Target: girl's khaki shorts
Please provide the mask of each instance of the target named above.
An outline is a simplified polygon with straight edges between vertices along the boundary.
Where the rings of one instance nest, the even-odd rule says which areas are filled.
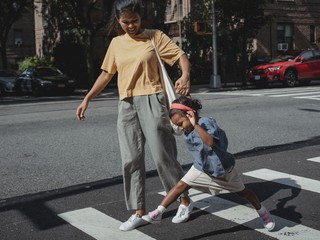
[[[245,187],[235,168],[234,168],[229,172],[222,176],[217,178],[210,176],[207,174],[198,170],[193,166],[190,169],[181,180],[187,184],[191,187],[200,191],[208,193],[214,195],[218,194],[221,190],[226,190],[230,192],[239,192],[245,189]]]

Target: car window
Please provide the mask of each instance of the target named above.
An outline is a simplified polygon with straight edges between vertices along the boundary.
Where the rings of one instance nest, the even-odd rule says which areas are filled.
[[[11,71],[0,71],[0,76],[3,77],[16,77],[16,76],[15,72]]]
[[[312,51],[307,51],[303,53],[302,53],[300,57],[300,59],[303,58],[306,60],[304,61],[312,60],[313,59],[313,55]]]
[[[40,76],[58,76],[63,75],[62,72],[55,68],[38,68],[37,71],[37,75]]]
[[[320,60],[320,50],[315,50],[314,53],[314,57],[316,60]]]
[[[30,70],[29,69],[27,69],[25,70],[21,73],[22,78],[23,77],[24,77],[31,74]]]

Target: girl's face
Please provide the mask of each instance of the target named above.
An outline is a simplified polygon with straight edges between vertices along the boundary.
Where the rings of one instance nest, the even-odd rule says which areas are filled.
[[[140,30],[141,24],[141,18],[139,14],[137,13],[127,12],[125,12],[121,14],[119,19],[118,21],[122,28],[124,32],[126,32],[129,36],[133,36],[140,33],[141,29]]]
[[[185,114],[179,113],[175,113],[171,118],[172,123],[176,125],[184,131],[187,132],[191,132],[193,129],[194,128],[189,119]]]

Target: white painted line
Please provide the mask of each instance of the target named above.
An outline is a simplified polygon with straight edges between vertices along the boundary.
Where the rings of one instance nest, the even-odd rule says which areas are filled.
[[[90,208],[86,208],[64,213],[58,215],[58,216],[77,228],[89,235],[95,239],[100,240],[130,240],[135,239],[144,240],[148,240],[155,239],[137,230],[127,231],[129,232],[124,232],[119,229],[121,222],[117,220],[112,218],[105,214],[93,208],[88,207]]]
[[[250,176],[256,178],[274,182],[306,190],[318,193],[320,193],[320,181],[315,180],[298,176],[284,173],[267,169],[261,169],[253,171],[244,173],[243,174],[243,175]]]
[[[308,92],[292,93],[283,94],[273,95],[268,95],[271,97],[280,97],[295,96],[307,95],[312,94],[319,94],[320,92],[316,92],[312,91],[313,92]],[[314,96],[318,96],[320,95],[316,95]]]
[[[315,89],[315,88],[304,89],[300,88],[295,88],[297,89],[280,89],[264,90],[259,90],[261,91],[257,90],[258,91],[260,92],[258,93],[262,93],[266,95],[279,94],[284,93],[288,93],[311,92],[319,91],[320,89],[320,88]]]
[[[315,158],[311,158],[307,159],[307,161],[311,161],[320,163],[320,157],[313,157]]]
[[[319,100],[320,100],[320,95],[313,95],[315,96],[309,96],[299,97],[295,97],[293,98],[304,99]]]
[[[281,240],[299,240],[303,239],[314,240],[319,240],[320,231],[310,228],[288,220],[275,216],[273,217],[276,223],[274,231],[270,232],[264,229],[262,222],[257,213],[253,208],[247,207],[215,196],[192,189],[189,191],[191,199],[194,201],[194,206],[211,214],[219,217],[245,226],[249,228],[264,234],[275,238]],[[167,193],[161,192],[158,194],[164,195]],[[209,224],[207,228],[212,230]]]
[[[263,96],[263,94],[257,93],[245,92],[245,90],[241,91],[231,92],[215,92],[211,93],[213,92],[197,93],[198,94],[207,94],[222,95],[239,96]]]

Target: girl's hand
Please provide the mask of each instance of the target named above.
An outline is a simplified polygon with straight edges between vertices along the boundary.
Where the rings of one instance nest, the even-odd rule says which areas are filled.
[[[188,111],[187,113],[187,117],[188,117],[192,125],[195,126],[197,124],[194,111]]]

